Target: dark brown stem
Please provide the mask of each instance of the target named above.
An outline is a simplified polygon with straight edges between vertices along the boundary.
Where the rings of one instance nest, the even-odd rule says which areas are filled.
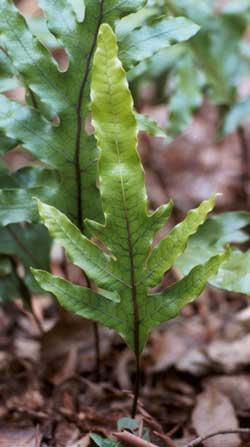
[[[95,371],[96,381],[99,382],[100,378],[100,362],[101,364],[100,355],[100,340],[98,324],[95,322],[92,323],[94,337],[95,355]],[[84,274],[87,285],[87,286],[90,290],[92,288],[91,283],[85,272]]]
[[[216,436],[222,435],[239,434],[246,434],[250,435],[250,429],[248,428],[238,428],[240,429],[224,430],[216,432],[206,435],[199,437],[187,444],[185,447],[197,447],[206,440]]]
[[[83,122],[82,111],[81,112],[84,93],[85,88],[88,80],[92,58],[94,54],[98,34],[100,26],[102,22],[103,16],[103,0],[100,0],[100,10],[97,25],[95,30],[91,47],[86,59],[86,64],[82,79],[77,102],[76,109],[76,114],[77,124],[74,157],[75,170],[77,193],[77,220],[79,229],[83,232],[83,222],[82,199],[82,192],[81,169],[80,153],[81,145],[81,138]]]
[[[77,225],[81,232],[85,231],[84,230],[83,221],[82,198],[81,162],[80,160],[81,138],[83,122],[83,119],[81,110],[85,87],[86,87],[90,71],[91,62],[93,57],[99,30],[103,17],[103,0],[100,0],[100,9],[99,16],[92,43],[90,50],[87,56],[85,69],[83,75],[78,97],[76,108],[76,114],[77,124],[75,146],[74,156],[75,172],[76,181],[77,197]],[[100,377],[100,346],[99,333],[97,323],[93,323],[93,327],[95,344],[95,350],[96,366],[95,370],[97,382]],[[89,279],[85,273],[86,282],[88,287],[91,288],[91,285]]]
[[[138,401],[140,390],[140,374],[141,376],[140,367],[140,359],[139,355],[136,354],[136,372],[135,379],[134,392],[132,409],[131,413],[131,417],[134,418],[135,418],[136,414]]]
[[[242,182],[243,198],[244,202],[244,206],[248,211],[250,208],[249,185],[250,183],[250,157],[248,141],[246,134],[246,130],[245,130],[244,126],[239,126],[237,130],[241,151],[242,169],[242,177],[241,175]]]
[[[95,371],[96,381],[99,382],[100,380],[100,343],[99,328],[97,323],[95,321],[93,324],[94,341],[95,351]]]

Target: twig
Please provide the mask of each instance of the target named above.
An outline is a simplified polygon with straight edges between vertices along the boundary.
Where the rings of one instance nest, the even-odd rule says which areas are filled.
[[[206,440],[216,436],[222,435],[239,434],[246,434],[250,435],[250,429],[248,428],[240,428],[238,429],[224,430],[208,434],[197,438],[192,441],[185,446],[186,447],[196,447],[198,446]]]
[[[163,440],[167,447],[176,447],[176,443],[166,434],[159,433],[155,431],[153,432],[159,439]]]
[[[113,433],[113,436],[119,441],[130,447],[159,447],[154,444],[143,439],[133,434],[126,431],[122,432],[117,432]]]

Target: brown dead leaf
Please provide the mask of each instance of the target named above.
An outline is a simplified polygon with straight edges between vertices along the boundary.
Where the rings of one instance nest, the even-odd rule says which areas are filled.
[[[73,443],[75,443],[77,440],[79,436],[79,431],[77,427],[74,424],[65,422],[60,422],[57,426],[55,434],[56,447],[71,447]]]
[[[217,376],[206,379],[205,382],[207,385],[211,385],[215,386],[218,390],[228,397],[229,397],[235,408],[237,412],[243,413],[250,410],[250,374],[237,374],[239,375],[221,376]]]
[[[36,428],[32,427],[21,428],[10,426],[0,428],[0,447],[40,447],[41,436],[39,432]]]
[[[22,393],[18,393],[14,394],[7,399],[6,402],[6,407],[8,410],[31,411],[36,411],[40,409],[43,405],[44,404],[44,400],[39,390],[31,388],[26,390]]]
[[[131,381],[129,375],[129,366],[134,360],[133,354],[132,353],[129,349],[125,349],[119,356],[119,361],[114,364],[114,371],[113,373],[115,378],[121,389],[130,389],[131,385]]]
[[[215,368],[220,371],[223,371],[227,373],[232,373],[238,370],[244,366],[250,363],[250,335],[246,335],[240,339],[233,342],[231,341],[215,341],[210,344],[207,349],[207,354],[210,359],[214,364]]]
[[[175,364],[178,360],[184,353],[187,347],[184,339],[182,334],[175,333],[170,331],[167,331],[162,334],[155,334],[154,340],[152,340],[153,345],[152,354],[153,352],[154,361],[153,365],[148,368],[148,373],[154,373],[162,371],[169,368]]]
[[[176,368],[180,371],[188,372],[193,375],[198,376],[200,376],[206,374],[209,370],[209,362],[205,354],[198,348],[194,348],[187,352],[182,355],[178,361],[176,365]]]
[[[151,346],[152,358],[152,364],[148,368],[148,373],[164,371],[174,365],[176,366],[184,354],[185,355],[190,351],[204,343],[206,336],[206,330],[200,318],[195,317],[183,321],[174,323],[174,325],[169,327],[166,331],[160,332],[155,332],[151,338],[152,348]]]
[[[218,431],[236,429],[238,428],[238,423],[233,406],[229,398],[216,389],[216,387],[208,386],[205,391],[198,395],[197,402],[192,414],[192,420],[193,426],[199,436],[203,436]],[[229,435],[222,435],[206,440],[203,444],[207,447],[220,447],[224,446],[231,447],[239,447],[241,444],[239,434],[231,434]]]
[[[90,443],[90,439],[89,435],[86,435],[80,439],[73,444],[69,446],[71,447],[88,447]]]

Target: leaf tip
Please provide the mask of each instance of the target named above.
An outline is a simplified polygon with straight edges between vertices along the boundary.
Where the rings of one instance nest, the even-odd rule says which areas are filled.
[[[39,275],[40,270],[38,269],[36,269],[32,267],[30,267],[30,270],[35,279],[38,281]]]
[[[115,37],[115,35],[111,27],[108,23],[102,23],[99,30],[99,36],[100,38],[104,37],[105,41],[108,37]]]

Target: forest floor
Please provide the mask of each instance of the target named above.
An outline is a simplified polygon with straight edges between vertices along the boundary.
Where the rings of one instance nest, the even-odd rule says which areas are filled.
[[[84,447],[89,445],[91,431],[107,437],[114,433],[119,418],[130,415],[134,374],[134,357],[118,336],[104,328],[100,328],[101,349],[100,376],[98,381],[95,372],[93,328],[91,323],[60,310],[53,299],[47,295],[35,296],[33,302],[34,311],[43,329],[43,335],[31,316],[17,303],[6,304],[0,311],[0,447]],[[208,287],[198,301],[185,307],[179,317],[153,331],[146,347],[142,361],[142,384],[137,419],[150,430],[151,441],[158,446],[183,447],[201,434],[250,426],[250,310],[248,297],[230,294]],[[146,179],[151,205],[155,207],[173,197],[176,205],[171,224],[177,223],[187,210],[216,191],[223,193],[218,202],[217,211],[247,209],[248,205],[240,142],[237,135],[231,135],[219,143],[215,143],[217,116],[213,107],[206,103],[198,114],[186,133],[167,146],[160,140],[142,135],[140,141],[142,159],[146,172]],[[229,447],[250,446],[250,436],[235,434],[213,437],[202,444],[208,447]],[[146,105],[143,110],[160,121],[164,119],[165,108]],[[62,274],[59,257],[55,256],[52,267],[55,273]],[[16,153],[5,160],[10,165],[24,155]],[[77,271],[71,269],[69,275],[77,278]]]

